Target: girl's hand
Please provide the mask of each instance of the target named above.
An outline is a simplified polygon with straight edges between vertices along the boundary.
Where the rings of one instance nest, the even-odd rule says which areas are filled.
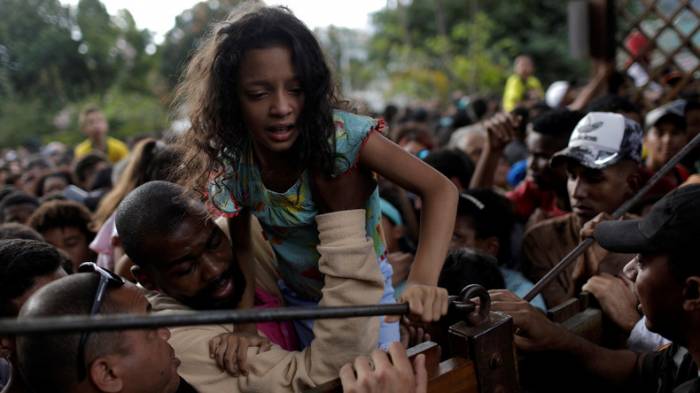
[[[408,283],[406,288],[398,300],[399,303],[409,303],[410,313],[419,318],[424,322],[429,322],[438,321],[440,317],[446,314],[448,310],[448,294],[446,289],[438,287],[413,283]],[[389,316],[384,319],[388,322],[395,322],[399,320],[399,316]]]
[[[213,338],[209,343],[210,357],[215,359],[218,366],[223,370],[235,377],[242,375],[247,375],[248,371],[246,362],[247,358],[247,352],[249,347],[258,347],[258,353],[265,352],[271,348],[271,343],[267,338],[256,335],[243,333],[243,334],[224,333]]]

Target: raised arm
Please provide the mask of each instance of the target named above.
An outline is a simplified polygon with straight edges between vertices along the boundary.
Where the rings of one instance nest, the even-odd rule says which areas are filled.
[[[481,155],[476,165],[475,170],[470,183],[469,188],[489,188],[493,186],[495,173],[505,148],[514,138],[516,133],[515,129],[518,125],[520,119],[514,115],[502,112],[483,122],[483,125],[487,132],[487,138],[485,146]]]
[[[525,301],[508,291],[504,290],[491,290],[490,294],[492,299],[492,310],[506,313],[512,317],[517,333],[514,338],[514,342],[517,348],[524,351],[543,351],[547,350],[564,352],[573,356],[590,372],[612,383],[621,385],[632,381],[638,362],[639,354],[626,350],[610,350],[592,343],[556,324],[547,319],[545,315]]]
[[[408,278],[408,286],[401,299],[408,302],[414,312],[422,315],[422,319],[426,321],[436,320],[447,311],[447,292],[435,287],[447,253],[455,222],[458,194],[456,187],[446,178],[434,169],[378,133],[372,133],[360,153],[360,165],[378,173],[401,187],[420,195],[422,204],[419,240],[415,260]]]

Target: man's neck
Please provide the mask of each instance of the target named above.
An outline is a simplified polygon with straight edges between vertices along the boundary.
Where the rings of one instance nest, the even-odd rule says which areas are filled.
[[[98,150],[101,151],[106,152],[106,137],[102,138],[89,138],[90,141],[94,150]]]

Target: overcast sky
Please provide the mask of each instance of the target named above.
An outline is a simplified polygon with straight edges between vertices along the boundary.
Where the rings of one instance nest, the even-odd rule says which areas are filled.
[[[386,0],[268,0],[267,4],[275,5],[282,4],[287,6],[303,21],[312,29],[332,25],[360,29],[369,29],[369,14],[386,6]],[[147,28],[156,34],[155,39],[157,43],[161,42],[165,33],[174,26],[175,17],[198,2],[197,0],[169,0],[165,1],[147,0],[102,0],[110,14],[115,15],[117,10],[126,8],[131,12],[139,28]],[[79,0],[61,0],[63,4],[76,5]]]

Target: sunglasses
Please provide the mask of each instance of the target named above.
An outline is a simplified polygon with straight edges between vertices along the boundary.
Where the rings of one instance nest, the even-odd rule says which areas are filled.
[[[97,314],[104,300],[107,288],[110,286],[117,288],[124,285],[124,280],[119,276],[110,271],[100,267],[96,264],[92,262],[86,262],[81,264],[77,271],[80,273],[89,273],[93,272],[99,274],[100,280],[91,306],[90,317]],[[82,381],[86,378],[87,368],[85,356],[85,348],[90,332],[85,331],[81,333],[78,349],[77,367],[78,375],[78,380]]]

